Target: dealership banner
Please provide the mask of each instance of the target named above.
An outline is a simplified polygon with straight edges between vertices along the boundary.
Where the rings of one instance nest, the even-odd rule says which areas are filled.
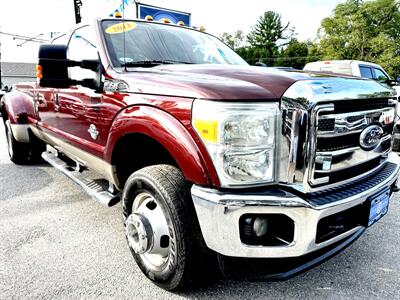
[[[137,3],[137,17],[140,19],[144,19],[148,16],[150,16],[156,21],[164,21],[164,19],[168,19],[171,23],[178,24],[181,20],[185,26],[190,26],[190,20],[191,14],[189,13],[182,12],[163,8],[144,4]]]

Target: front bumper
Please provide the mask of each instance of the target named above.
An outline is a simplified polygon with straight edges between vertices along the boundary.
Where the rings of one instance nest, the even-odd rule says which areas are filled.
[[[399,171],[400,163],[399,157],[391,153],[385,167],[368,178],[343,188],[334,189],[313,199],[305,199],[290,193],[281,191],[277,192],[268,191],[256,192],[226,193],[213,189],[205,188],[194,185],[191,191],[200,226],[206,245],[211,249],[225,256],[255,258],[283,258],[303,256],[312,252],[317,251],[355,235],[364,230],[366,226],[357,226],[328,240],[318,243],[316,242],[317,226],[321,219],[350,209],[366,202],[369,197],[389,187],[391,196],[395,187]],[[245,214],[284,214],[294,222],[294,235],[293,240],[289,245],[279,246],[256,246],[243,244],[240,237],[239,219]]]

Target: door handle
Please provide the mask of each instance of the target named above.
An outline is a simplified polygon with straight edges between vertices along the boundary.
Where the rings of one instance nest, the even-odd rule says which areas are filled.
[[[59,95],[57,94],[55,94],[54,102],[56,106],[59,106]]]

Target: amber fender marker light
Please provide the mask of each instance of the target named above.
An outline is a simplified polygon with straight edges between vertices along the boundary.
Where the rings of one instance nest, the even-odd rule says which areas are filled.
[[[36,76],[38,79],[42,79],[43,75],[42,74],[42,66],[40,65],[36,65]]]
[[[151,15],[147,15],[145,18],[146,21],[153,21],[153,17]]]

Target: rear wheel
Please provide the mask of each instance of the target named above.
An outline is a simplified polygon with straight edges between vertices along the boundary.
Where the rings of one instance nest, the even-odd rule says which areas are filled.
[[[45,144],[37,139],[33,139],[29,143],[18,142],[15,138],[12,132],[11,128],[11,124],[9,120],[4,121],[7,143],[8,152],[9,154],[10,160],[16,164],[24,165],[33,163],[41,160],[41,154],[45,149]]]
[[[156,165],[141,169],[130,176],[126,183],[123,194],[123,207],[125,232],[129,247],[135,260],[140,268],[147,277],[162,288],[172,290],[184,287],[191,283],[200,272],[200,264],[204,264],[203,260],[205,252],[199,227],[190,195],[190,187],[178,169],[169,165]]]

